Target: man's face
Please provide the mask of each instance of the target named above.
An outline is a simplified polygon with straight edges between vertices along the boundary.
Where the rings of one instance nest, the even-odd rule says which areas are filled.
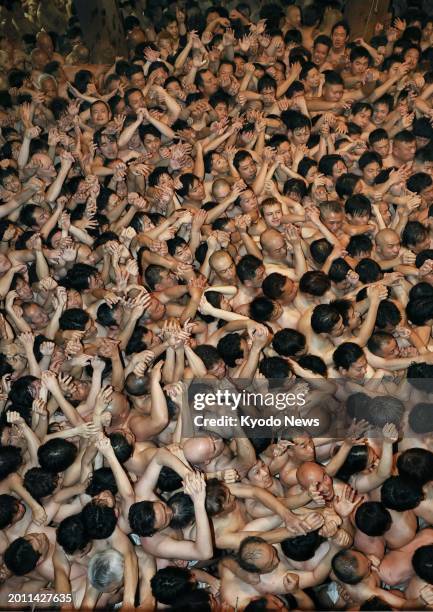
[[[38,305],[34,303],[28,306],[25,311],[25,317],[28,321],[32,329],[41,329],[47,326],[49,318],[46,312]]]
[[[263,217],[267,226],[273,228],[277,228],[281,226],[282,212],[281,206],[278,202],[274,204],[265,206],[263,209]]]
[[[332,169],[332,177],[335,181],[336,180],[341,176],[346,173],[347,173],[347,167],[343,160],[338,160],[334,165]]]
[[[248,213],[253,211],[257,209],[257,196],[252,189],[247,189],[241,193],[240,197],[241,209],[243,213]]]
[[[334,102],[339,102],[343,96],[344,90],[343,85],[337,84],[325,84],[324,91],[324,96],[325,101]]]
[[[344,212],[328,212],[328,210],[325,214],[321,215],[322,221],[326,228],[331,232],[335,234],[341,231],[344,218]]]
[[[224,103],[220,103],[215,106],[214,110],[216,115],[217,115],[217,118],[219,121],[225,118],[227,118],[228,114],[228,109],[226,104]]]
[[[362,356],[352,364],[349,368],[344,374],[351,379],[356,381],[363,382],[365,378],[367,369],[367,362],[366,357]]]
[[[212,95],[217,91],[218,87],[218,82],[214,74],[209,70],[208,70],[201,75],[203,83],[203,85],[198,89],[208,97]]]
[[[324,44],[320,43],[319,43],[314,46],[312,57],[312,60],[316,65],[320,67],[326,60],[329,50],[328,46]]]
[[[218,70],[218,76],[222,78],[222,79],[229,78],[234,75],[233,74],[233,66],[230,64],[222,63],[224,64],[221,64]]]
[[[176,248],[175,257],[178,260],[183,263],[188,264],[192,264],[194,259],[188,244],[182,244]]]
[[[252,485],[262,488],[268,488],[272,486],[273,480],[268,466],[262,461],[258,460],[250,469],[248,473],[248,478]]]
[[[380,171],[380,165],[375,161],[374,161],[369,164],[366,165],[362,171],[364,180],[367,184],[368,185],[373,185],[375,180],[378,175]]]
[[[368,59],[363,57],[360,57],[351,62],[351,71],[354,76],[360,76],[364,75],[368,67]]]
[[[362,129],[365,130],[367,127],[370,121],[371,117],[371,111],[366,109],[365,109],[354,115],[352,119],[354,124],[358,126]]]
[[[244,76],[245,72],[245,64],[246,64],[245,60],[241,57],[235,57],[234,60],[236,66],[235,75],[238,79]]]
[[[394,338],[390,338],[387,342],[381,345],[380,356],[385,359],[390,359],[399,358],[400,354],[399,348],[397,342]]]
[[[267,543],[258,543],[254,545],[254,564],[260,571],[260,573],[265,574],[273,572],[279,564],[279,558],[277,552],[273,546]]]
[[[332,329],[330,333],[330,336],[335,338],[336,337],[341,337],[344,332],[344,325],[342,317],[340,316],[338,321]]]
[[[153,321],[158,321],[162,319],[165,314],[166,307],[156,298],[152,294],[150,304],[146,311],[146,316],[150,318]],[[166,281],[171,283],[171,276],[169,281]],[[172,284],[168,286],[173,286]]]
[[[299,7],[294,5],[292,5],[287,8],[286,15],[288,24],[293,28],[299,28],[301,25],[301,13]]]
[[[275,89],[271,87],[272,88],[266,88],[262,90],[262,99],[265,106],[268,107],[274,104],[276,99],[275,97],[276,93]]]
[[[340,51],[344,48],[347,38],[347,34],[345,28],[341,26],[337,26],[334,30],[331,36],[333,47],[336,50]]]
[[[153,508],[155,515],[155,523],[154,525],[156,530],[160,531],[168,527],[173,517],[173,511],[168,505],[161,501],[158,501],[153,503]]]
[[[5,189],[13,193],[19,193],[21,190],[21,183],[18,177],[18,176],[12,174],[12,175],[7,176],[3,181],[3,185]]]
[[[372,118],[373,123],[377,126],[381,125],[385,122],[387,117],[389,113],[389,108],[387,104],[383,103],[377,103],[374,107]]]
[[[409,65],[410,69],[410,70],[414,70],[416,67],[418,63],[419,59],[419,52],[415,49],[409,49],[404,56],[404,61]]]
[[[143,139],[143,144],[147,152],[152,153],[152,155],[155,155],[158,151],[161,145],[161,139],[151,134],[146,134]]]
[[[296,146],[306,145],[309,139],[311,130],[308,126],[304,126],[304,127],[295,128],[293,131],[293,141]]]
[[[236,278],[236,268],[234,263],[231,257],[226,253],[221,253],[221,255],[212,262],[212,266],[215,272],[220,279],[225,282],[234,282]]]
[[[316,88],[319,86],[320,82],[320,73],[317,68],[312,68],[308,73],[305,79],[305,82],[308,87],[312,88]]]
[[[101,143],[99,147],[101,153],[103,157],[107,159],[112,160],[116,159],[118,155],[118,147],[117,140],[115,136],[108,135],[106,134],[102,134],[101,139]]]
[[[191,184],[188,194],[188,198],[193,201],[201,202],[204,198],[205,196],[205,192],[203,182],[197,179]]]
[[[388,139],[384,139],[378,141],[372,145],[372,150],[383,158],[387,157],[389,155],[390,149],[390,143]]]
[[[293,452],[297,460],[304,461],[314,461],[315,453],[315,449],[313,441],[309,436],[305,435],[301,435],[293,438]]]
[[[177,39],[179,36],[179,30],[178,25],[176,21],[172,21],[166,26],[166,30],[170,36],[174,39]]]
[[[257,171],[257,167],[252,157],[249,156],[241,161],[239,164],[239,173],[242,179],[248,182],[250,182],[254,180],[256,176]]]
[[[216,173],[221,174],[222,174],[228,171],[228,162],[226,158],[222,155],[218,153],[217,153],[213,155],[212,160],[212,168]]]
[[[226,373],[226,367],[224,361],[221,359],[216,362],[216,363],[207,371],[218,379],[223,379]]]
[[[137,91],[133,91],[128,97],[128,104],[132,111],[136,113],[139,109],[144,107],[145,103],[144,98],[142,93]]]
[[[405,142],[393,142],[393,153],[394,157],[403,163],[405,163],[413,160],[416,152],[416,144],[415,139],[413,141]]]
[[[108,123],[109,119],[109,111],[107,107],[104,103],[99,102],[93,105],[90,112],[92,121],[94,125],[100,127],[104,126]]]
[[[399,238],[397,234],[391,234],[388,236],[387,234],[385,237],[381,236],[379,241],[377,245],[377,250],[380,256],[384,259],[389,260],[393,259],[399,255],[400,249],[400,242]]]
[[[284,260],[287,256],[287,248],[286,244],[282,235],[274,235],[271,239],[267,241],[266,246],[264,244],[263,246],[266,251],[272,259],[279,260]]]
[[[424,201],[428,206],[433,203],[433,183],[429,186],[422,190],[421,195]]]

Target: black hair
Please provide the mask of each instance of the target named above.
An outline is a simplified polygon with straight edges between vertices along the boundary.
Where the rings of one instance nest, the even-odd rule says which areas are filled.
[[[359,257],[363,254],[370,254],[373,248],[373,244],[370,237],[366,234],[358,234],[350,237],[349,243],[346,248],[347,251],[350,256],[355,258]]]
[[[355,515],[355,524],[360,531],[371,537],[382,536],[391,527],[392,521],[391,515],[382,502],[367,501],[358,506]]]
[[[241,347],[241,337],[236,333],[227,334],[220,339],[217,345],[217,350],[220,356],[224,361],[226,365],[233,368],[237,365],[236,362],[237,359],[243,359],[244,355],[244,351]]]
[[[413,447],[404,451],[398,456],[397,463],[397,468],[400,476],[413,482],[417,482],[422,486],[431,479],[431,476],[433,472],[433,453],[426,449]]]
[[[111,445],[118,460],[121,464],[125,463],[131,456],[133,452],[133,447],[127,440],[124,434],[120,432],[114,432],[108,435]]]
[[[283,379],[287,378],[290,374],[291,370],[288,363],[283,358],[279,357],[266,357],[261,360],[259,367],[259,372],[265,376],[268,380],[277,379]]]
[[[11,495],[7,494],[0,494],[0,529],[4,529],[11,524],[19,508],[19,500],[15,497]]]
[[[57,541],[67,554],[71,555],[86,548],[90,541],[90,538],[85,528],[81,513],[80,513],[66,517],[58,524],[56,535]]]
[[[239,261],[236,266],[236,272],[239,279],[243,284],[247,280],[252,280],[255,278],[256,272],[259,267],[263,265],[262,261],[256,257],[248,254],[243,256]]]
[[[192,524],[195,518],[195,512],[193,503],[190,496],[182,492],[177,492],[169,498],[167,504],[173,512],[173,516],[170,522],[170,527],[174,529],[182,529]]]
[[[336,477],[344,482],[348,482],[351,476],[363,471],[367,467],[368,461],[368,446],[364,444],[352,446],[350,451],[343,464],[337,472]]]
[[[358,344],[351,342],[344,342],[338,346],[335,350],[333,354],[333,358],[334,364],[337,370],[341,369],[347,370],[359,359],[364,356],[363,350]]]
[[[328,304],[320,304],[314,308],[311,318],[311,327],[315,333],[330,333],[340,320],[341,316],[336,308]]]
[[[41,467],[48,472],[59,473],[64,471],[73,464],[77,455],[77,447],[72,442],[59,438],[54,438],[47,441],[38,448],[38,459]]]
[[[332,252],[333,248],[330,242],[326,238],[322,238],[314,241],[310,244],[310,252],[313,259],[317,264],[323,265],[326,261],[329,256]]]
[[[390,476],[383,484],[381,488],[381,500],[385,507],[400,512],[416,508],[424,498],[424,496],[421,485],[418,483],[407,479],[401,476]]]
[[[303,368],[311,371],[326,378],[328,369],[325,362],[321,357],[315,355],[307,354],[301,356],[297,361],[299,365]]]
[[[160,569],[155,573],[150,582],[153,595],[158,602],[166,605],[175,604],[180,597],[188,596],[195,590],[196,586],[191,580],[191,573],[189,569],[175,566],[169,566]]]
[[[412,558],[412,566],[417,576],[429,584],[433,584],[433,544],[423,546],[419,547],[415,552]]]
[[[176,471],[166,466],[163,466],[159,474],[157,483],[157,487],[160,491],[165,492],[172,492],[182,487],[182,479]]]
[[[304,335],[296,330],[287,328],[285,328],[276,332],[273,337],[272,344],[275,351],[280,355],[287,357],[291,357],[295,356],[300,352],[304,350],[306,346],[306,339]]]
[[[153,502],[149,501],[140,501],[142,502],[137,502],[131,505],[129,510],[128,517],[129,523],[132,531],[142,537],[150,537],[156,533],[155,524],[156,519]]]
[[[404,404],[400,399],[390,396],[383,395],[372,398],[369,407],[369,419],[371,423],[381,428],[388,423],[392,423],[397,426],[400,424],[404,413]]]
[[[16,472],[22,463],[22,458],[21,451],[18,447],[12,446],[5,446],[0,448],[0,481],[4,480],[7,477],[11,474]]]
[[[373,283],[379,280],[383,277],[383,273],[381,268],[377,262],[372,259],[367,258],[369,257],[363,257],[365,258],[360,260],[355,269],[355,271],[358,275],[361,283],[368,284]]]
[[[369,611],[373,612],[386,611],[392,611],[393,609],[389,604],[378,596],[374,596],[364,602],[360,606],[360,611]]]
[[[97,268],[84,263],[75,263],[68,271],[66,275],[62,280],[62,285],[67,288],[73,288],[80,292],[89,288],[90,278],[98,272]]]
[[[338,580],[346,584],[355,585],[362,581],[363,577],[359,575],[358,561],[351,550],[341,550],[332,558],[332,568]]]
[[[331,282],[328,276],[322,271],[308,271],[302,275],[299,284],[299,290],[304,293],[306,293],[318,297],[322,297],[331,287]]]
[[[97,501],[90,501],[82,510],[81,515],[85,529],[91,539],[96,539],[100,540],[108,538],[112,535],[117,523],[117,518],[114,509],[96,502]]]
[[[382,300],[379,305],[377,313],[376,322],[376,326],[380,329],[385,329],[387,325],[391,325],[394,329],[401,321],[402,317],[400,311],[395,303],[389,300]]]
[[[292,560],[299,562],[307,561],[313,557],[318,548],[325,539],[323,536],[319,535],[319,530],[308,532],[307,534],[284,539],[281,543],[281,548],[285,556]]]
[[[39,467],[33,467],[26,471],[23,480],[23,484],[25,488],[35,500],[39,501],[43,498],[52,494],[58,485],[58,474],[44,470]]]
[[[19,537],[8,546],[4,553],[4,562],[7,567],[14,575],[23,576],[32,571],[36,566],[40,558],[40,553],[35,551],[30,543],[23,537]]]
[[[93,471],[90,481],[86,488],[85,493],[93,497],[104,491],[109,490],[113,495],[117,495],[118,489],[111,467],[101,467]]]
[[[262,323],[271,320],[274,309],[274,304],[272,300],[266,297],[262,296],[258,296],[250,303],[249,312],[251,318],[256,321]]]

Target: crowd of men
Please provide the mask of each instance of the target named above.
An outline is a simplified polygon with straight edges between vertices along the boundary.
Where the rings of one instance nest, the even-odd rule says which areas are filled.
[[[110,65],[98,61],[70,1],[1,1],[0,72],[0,609],[169,609],[173,611],[414,610],[433,608],[433,99],[433,19],[414,2],[387,23],[377,23],[369,40],[354,37],[335,2],[311,4],[183,1],[118,2],[126,40]],[[222,406],[204,402],[208,427],[194,435],[187,429],[194,383],[201,390],[280,390],[305,399],[294,408],[299,421],[313,417],[320,426],[291,428],[268,436],[249,436],[241,426],[212,427]],[[335,423],[340,435],[328,434]]]

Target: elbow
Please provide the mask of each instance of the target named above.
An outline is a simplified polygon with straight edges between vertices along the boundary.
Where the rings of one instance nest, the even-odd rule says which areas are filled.
[[[197,552],[197,560],[202,561],[212,559],[213,555],[213,547],[211,542],[209,542],[204,546],[202,546],[198,547]]]

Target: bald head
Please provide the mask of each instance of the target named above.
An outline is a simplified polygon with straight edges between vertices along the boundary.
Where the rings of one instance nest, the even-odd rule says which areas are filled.
[[[326,470],[321,466],[314,462],[303,462],[297,470],[296,474],[298,482],[303,488],[307,489],[312,484],[321,480]]]
[[[298,483],[307,491],[311,486],[315,486],[325,501],[330,501],[334,495],[332,478],[327,473],[324,467],[314,462],[308,461],[300,465],[300,466],[297,470],[296,475]]]
[[[260,241],[262,248],[268,251],[273,249],[276,244],[280,246],[285,243],[284,239],[282,235],[278,230],[272,229],[266,229],[260,236]]]
[[[229,183],[224,179],[217,179],[213,182],[212,189],[212,195],[217,199],[222,199],[228,196],[231,190]]]
[[[212,254],[209,260],[210,265],[212,269],[218,276],[222,280],[226,282],[234,282],[236,278],[236,270],[233,259],[227,252],[220,250]]]
[[[393,259],[399,255],[400,247],[400,239],[398,235],[394,230],[390,229],[381,229],[377,234],[375,239],[376,247],[378,254],[384,259]]]
[[[198,465],[207,463],[214,458],[216,451],[214,440],[209,436],[202,436],[204,437],[190,438],[185,441],[183,446],[183,450],[185,457],[191,464]]]

